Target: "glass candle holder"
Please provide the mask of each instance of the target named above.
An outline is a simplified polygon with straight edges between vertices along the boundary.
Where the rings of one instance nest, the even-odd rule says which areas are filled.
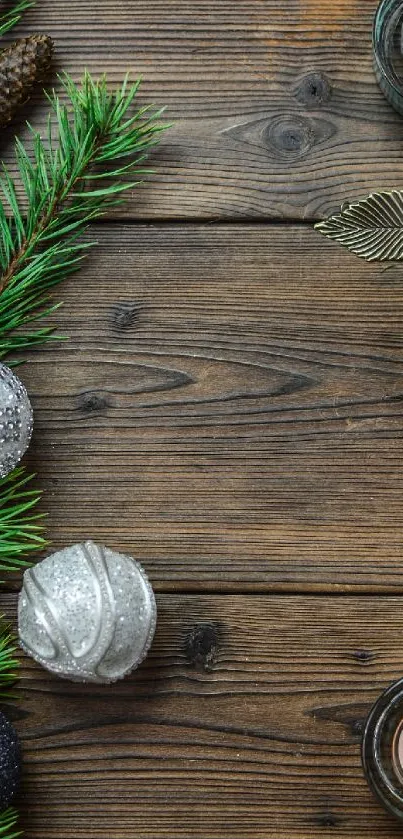
[[[403,46],[402,30],[403,24],[403,0],[381,0],[375,15],[373,30],[373,48],[375,76],[385,96],[390,103],[399,113],[403,115]]]
[[[403,679],[390,686],[376,703],[370,712],[364,732],[362,746],[362,759],[364,771],[370,786],[385,808],[398,818],[403,821]]]

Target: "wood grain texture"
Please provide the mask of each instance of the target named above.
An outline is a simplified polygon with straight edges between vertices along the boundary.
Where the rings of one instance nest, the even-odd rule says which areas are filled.
[[[64,307],[58,314],[61,332],[71,340],[32,354],[20,373],[32,397],[35,414],[34,442],[27,459],[45,493],[43,507],[49,514],[48,531],[55,548],[89,537],[138,556],[145,565],[157,590],[267,590],[401,591],[403,580],[401,536],[403,524],[402,488],[403,296],[400,269],[364,264],[306,227],[228,226],[110,226],[91,231],[101,242],[82,272],[63,286]]]
[[[339,837],[398,839],[402,828],[373,800],[361,771],[359,749],[363,720],[381,690],[403,673],[403,613],[401,597],[243,596],[158,596],[159,624],[151,654],[138,671],[122,682],[109,687],[75,685],[50,676],[32,661],[24,660],[21,702],[10,710],[23,742],[24,776],[21,799],[27,839],[113,839],[189,837],[196,839],[301,839]],[[16,596],[1,596],[0,607],[13,619],[16,607]]]
[[[364,264],[317,235],[307,224],[374,190],[403,187],[401,120],[381,97],[372,72],[370,33],[375,4],[366,0],[237,0],[139,0],[86,2],[43,0],[25,16],[16,34],[45,30],[56,42],[57,67],[79,78],[85,67],[118,83],[127,71],[144,78],[139,102],[167,106],[167,119],[175,121],[151,160],[155,173],[147,186],[132,193],[119,215],[136,223],[99,225],[89,235],[101,239],[83,271],[60,289],[65,305],[56,318],[68,342],[32,353],[20,372],[33,398],[36,434],[25,464],[37,472],[53,548],[90,537],[140,558],[158,594],[159,624],[150,657],[128,680],[109,688],[87,687],[56,680],[25,658],[20,702],[8,708],[22,739],[25,770],[20,800],[26,839],[323,839],[328,837],[398,839],[402,829],[373,801],[360,767],[359,746],[365,716],[383,688],[403,674],[402,632],[403,344],[401,269]],[[47,109],[38,93],[19,121],[0,135],[0,156],[10,162],[12,138],[26,116],[40,129]],[[173,221],[261,221],[304,222],[306,224],[169,224]],[[15,621],[16,595],[2,590],[0,609]]]
[[[140,100],[167,107],[167,120],[175,122],[152,161],[155,172],[151,186],[134,192],[124,207],[126,217],[162,219],[167,218],[247,219],[264,217],[293,220],[320,218],[338,209],[342,202],[364,196],[372,190],[403,186],[401,118],[394,114],[377,87],[372,70],[371,29],[376,3],[365,0],[337,0],[323,4],[315,0],[239,0],[235,4],[226,0],[138,0],[65,3],[61,0],[41,0],[19,26],[19,34],[42,29],[55,39],[57,66],[78,78],[86,66],[94,75],[106,71],[112,82],[119,82],[127,71],[145,78]],[[38,95],[26,114],[39,129],[44,123],[46,107]],[[1,134],[0,153],[10,159],[10,140],[21,122]]]

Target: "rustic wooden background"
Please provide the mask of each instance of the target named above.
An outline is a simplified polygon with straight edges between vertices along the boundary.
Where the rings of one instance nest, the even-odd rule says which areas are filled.
[[[154,177],[128,198],[125,209],[90,233],[100,240],[82,272],[63,285],[60,330],[70,342],[33,353],[21,371],[36,408],[35,440],[26,463],[38,472],[55,548],[89,536],[141,559],[158,594],[159,624],[153,651],[140,670],[114,688],[82,687],[52,678],[30,661],[24,661],[24,694],[12,711],[24,748],[24,779],[20,802],[27,839],[274,839],[401,837],[401,829],[372,799],[360,768],[359,745],[364,718],[382,689],[403,674],[403,288],[401,267],[364,264],[313,232],[313,222],[339,207],[341,202],[379,188],[403,187],[403,122],[386,104],[373,78],[370,37],[376,0],[113,0],[40,0],[19,27],[19,34],[42,30],[55,38],[58,67],[79,78],[85,66],[118,82],[127,70],[144,77],[140,101],[167,106],[167,119],[175,122],[153,157]],[[40,126],[46,110],[39,95],[24,115]],[[1,599],[2,610],[15,619],[16,589],[11,585]],[[9,160],[15,124],[0,137],[0,153]]]

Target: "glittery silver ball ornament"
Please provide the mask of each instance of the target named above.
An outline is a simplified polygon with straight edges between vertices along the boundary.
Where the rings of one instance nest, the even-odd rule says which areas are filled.
[[[31,438],[33,423],[32,410],[26,389],[20,380],[7,366],[0,363],[0,478],[4,477],[13,470],[20,460],[28,447]]]
[[[112,551],[91,541],[66,548],[50,556],[25,573],[19,600],[19,635],[22,648],[48,670],[64,678],[84,682],[109,683],[124,677],[144,659],[152,642],[156,623],[156,605],[152,588],[141,566],[133,558]]]
[[[11,802],[17,789],[20,776],[20,750],[17,735],[12,725],[0,711],[0,812],[7,808]]]

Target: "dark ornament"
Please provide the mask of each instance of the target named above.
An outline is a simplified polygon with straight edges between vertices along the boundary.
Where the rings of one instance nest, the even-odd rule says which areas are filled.
[[[47,35],[33,35],[32,36],[18,40],[5,49],[0,53],[0,127],[4,126],[10,122],[21,105],[25,103],[30,97],[34,83],[43,80],[50,66],[53,50],[53,42]]]
[[[17,790],[20,776],[20,750],[17,735],[14,728],[1,711],[0,713],[0,812],[8,807],[12,800]]]

